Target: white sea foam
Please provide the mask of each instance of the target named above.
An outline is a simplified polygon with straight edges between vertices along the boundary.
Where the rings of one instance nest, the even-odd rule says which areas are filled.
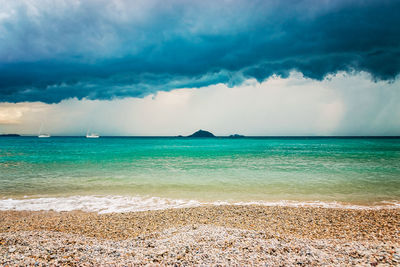
[[[27,210],[36,211],[43,210],[66,211],[80,210],[88,212],[109,213],[115,212],[119,213],[124,212],[131,212],[153,210],[159,210],[175,208],[180,208],[195,207],[209,205],[251,205],[274,206],[299,207],[312,207],[331,208],[354,209],[365,209],[400,208],[400,202],[382,202],[370,206],[347,204],[336,202],[308,201],[273,201],[269,202],[263,201],[241,202],[228,202],[224,201],[210,202],[202,202],[195,200],[190,200],[174,199],[155,197],[142,197],[138,196],[134,197],[126,196],[72,196],[68,197],[59,197],[31,198],[25,197],[22,199],[0,199],[0,210]]]
[[[202,204],[200,202],[193,200],[187,200],[171,199],[155,197],[138,197],[116,196],[72,196],[70,197],[59,197],[37,198],[11,199],[4,199],[0,200],[0,210],[30,210],[35,211],[44,210],[65,211],[80,210],[90,212],[106,213],[117,212],[132,212],[139,211],[156,210],[172,208],[196,207]]]
[[[249,205],[272,206],[295,207],[310,207],[329,208],[352,209],[385,209],[383,208],[389,209],[393,209],[400,208],[400,202],[394,201],[393,202],[387,201],[383,201],[379,203],[376,203],[372,205],[360,205],[344,203],[336,202],[311,201],[296,201],[283,200],[279,201],[262,201],[240,202],[231,203],[220,201],[222,202],[215,202],[211,204],[218,205]]]

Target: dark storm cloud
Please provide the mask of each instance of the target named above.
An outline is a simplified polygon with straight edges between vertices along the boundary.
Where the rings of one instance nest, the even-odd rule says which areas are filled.
[[[400,69],[400,1],[299,1],[115,1],[9,1],[0,6],[0,101],[32,101],[57,102],[70,97],[97,99],[108,99],[116,97],[141,96],[160,90],[188,87],[198,87],[216,83],[239,84],[245,79],[253,77],[261,81],[274,74],[286,77],[291,70],[296,70],[313,79],[322,79],[325,75],[339,71],[367,71],[376,79],[390,80],[396,77]]]

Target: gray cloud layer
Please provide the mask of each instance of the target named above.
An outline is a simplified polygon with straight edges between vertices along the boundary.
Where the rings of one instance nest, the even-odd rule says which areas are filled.
[[[275,73],[286,78],[291,70],[298,70],[308,77],[320,80],[327,74],[342,71],[367,71],[376,79],[390,80],[396,77],[400,69],[400,2],[380,0],[326,1],[307,0],[275,1],[160,1],[156,0],[138,1],[111,0],[89,1],[12,1],[0,0],[0,101],[18,102],[29,101],[58,102],[67,98],[109,99],[114,97],[143,96],[156,91],[188,87],[199,87],[222,82],[231,85],[239,84],[247,78],[254,77],[261,81]]]

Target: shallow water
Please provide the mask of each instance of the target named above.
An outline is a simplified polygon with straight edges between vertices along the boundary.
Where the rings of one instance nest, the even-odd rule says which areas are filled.
[[[400,202],[400,139],[364,138],[258,138],[232,139],[227,138],[205,139],[167,138],[109,138],[89,139],[77,137],[56,137],[41,139],[34,137],[1,137],[0,142],[0,203],[0,209],[9,209],[5,201],[9,199],[25,199],[11,207],[22,207],[26,201],[32,198],[42,198],[49,202],[50,197],[69,199],[79,196],[95,196],[108,199],[112,202],[117,197],[128,203],[144,204],[144,210],[148,201],[154,207],[179,200],[192,204],[221,202],[236,203],[240,202],[279,203],[311,202],[344,203],[351,205],[378,205]],[[96,205],[108,205],[106,200]],[[90,197],[80,199],[89,203]]]

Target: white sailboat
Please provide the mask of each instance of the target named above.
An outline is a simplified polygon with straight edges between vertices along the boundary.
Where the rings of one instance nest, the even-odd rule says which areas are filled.
[[[86,138],[99,138],[100,136],[99,135],[95,133],[90,133],[89,135],[89,129],[86,134]]]
[[[50,134],[44,133],[42,133],[43,123],[42,123],[39,131],[38,138],[49,138],[50,136]]]

